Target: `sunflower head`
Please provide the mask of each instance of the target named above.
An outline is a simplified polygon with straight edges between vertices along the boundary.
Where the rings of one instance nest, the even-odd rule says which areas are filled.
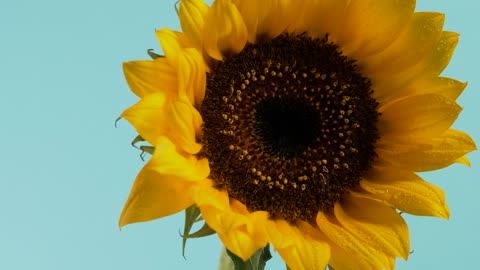
[[[450,128],[462,109],[455,101],[467,84],[440,75],[450,60],[458,40],[458,34],[442,30],[444,18],[443,14],[414,12],[415,0],[326,0],[297,2],[288,0],[216,0],[210,7],[199,0],[180,0],[178,12],[183,32],[162,29],[156,32],[165,55],[151,60],[124,63],[125,76],[132,90],[141,100],[121,114],[151,146],[152,157],[139,174],[120,218],[120,226],[170,215],[194,205],[198,208],[208,227],[215,231],[229,251],[246,260],[257,250],[270,242],[291,269],[325,269],[327,263],[337,269],[393,269],[396,256],[406,260],[410,251],[408,229],[399,212],[448,218],[449,214],[442,189],[421,179],[415,172],[437,170],[457,162],[469,165],[465,155],[476,148],[468,134]]]

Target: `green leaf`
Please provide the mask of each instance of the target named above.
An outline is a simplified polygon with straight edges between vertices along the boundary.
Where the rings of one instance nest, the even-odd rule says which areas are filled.
[[[147,52],[148,55],[153,59],[165,57],[166,56],[160,55],[158,54],[153,51],[153,49],[148,49]]]
[[[272,258],[269,247],[268,243],[267,246],[258,250],[255,254],[246,261],[244,261],[233,253],[227,249],[226,251],[228,256],[229,256],[232,261],[234,265],[234,269],[237,270],[264,270],[266,265],[266,262]]]

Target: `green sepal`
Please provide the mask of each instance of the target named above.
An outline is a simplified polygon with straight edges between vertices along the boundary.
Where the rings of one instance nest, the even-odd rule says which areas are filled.
[[[197,238],[206,236],[211,235],[216,232],[212,229],[205,223],[203,225],[200,229],[195,232],[191,233],[190,232],[194,223],[204,220],[203,219],[200,214],[201,214],[200,209],[194,204],[185,210],[185,222],[183,234],[181,234],[182,240],[182,256],[186,257],[185,256],[185,251],[186,243],[187,239],[193,238]]]
[[[139,135],[137,135],[133,141],[131,143],[132,146],[136,148],[140,149],[136,144],[140,142],[144,142],[146,140],[144,139]]]
[[[208,236],[217,233],[212,229],[210,228],[206,222],[205,222],[201,228],[195,232],[191,234],[187,235],[182,235],[182,236],[184,239],[197,238]]]
[[[148,49],[147,52],[148,55],[153,59],[165,57],[166,56],[160,55],[158,54],[153,51],[153,49]]]
[[[144,162],[144,158],[146,154],[147,153],[151,155],[153,155],[153,153],[155,149],[155,147],[151,146],[140,146],[140,149],[143,151],[140,153],[140,157]]]
[[[269,244],[268,243],[265,247],[260,249],[246,261],[244,261],[233,253],[227,249],[226,251],[228,256],[229,256],[232,261],[234,265],[234,269],[237,270],[264,270],[266,265],[266,262],[272,258],[272,256],[270,252]]]
[[[123,118],[120,116],[115,120],[114,125],[116,129],[117,127],[117,123]]]
[[[180,0],[177,0],[174,5],[174,8],[177,14],[177,16],[179,16],[180,18],[179,13],[179,8]]]

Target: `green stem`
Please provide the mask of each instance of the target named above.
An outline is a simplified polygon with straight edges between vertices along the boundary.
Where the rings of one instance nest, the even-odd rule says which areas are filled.
[[[235,268],[234,264],[227,252],[225,247],[223,247],[221,253],[219,262],[219,266],[218,270],[234,270]]]

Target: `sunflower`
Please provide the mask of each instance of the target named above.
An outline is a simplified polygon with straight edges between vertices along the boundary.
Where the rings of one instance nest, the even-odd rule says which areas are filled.
[[[138,175],[120,218],[120,226],[165,217],[196,204],[208,226],[214,230],[228,250],[245,260],[269,242],[291,269],[325,269],[327,264],[336,269],[393,269],[396,257],[407,259],[410,251],[408,228],[400,213],[448,218],[449,214],[443,190],[417,176],[416,172],[437,170],[455,163],[469,164],[466,154],[477,148],[468,134],[450,128],[462,109],[455,101],[467,84],[440,75],[449,62],[458,41],[458,34],[443,30],[444,14],[415,11],[415,0],[304,0],[217,0],[210,6],[199,0],[181,0],[177,9],[183,33],[161,28],[156,34],[165,55],[152,60],[127,62],[123,65],[127,82],[140,101],[121,114],[154,149],[151,158]]]

